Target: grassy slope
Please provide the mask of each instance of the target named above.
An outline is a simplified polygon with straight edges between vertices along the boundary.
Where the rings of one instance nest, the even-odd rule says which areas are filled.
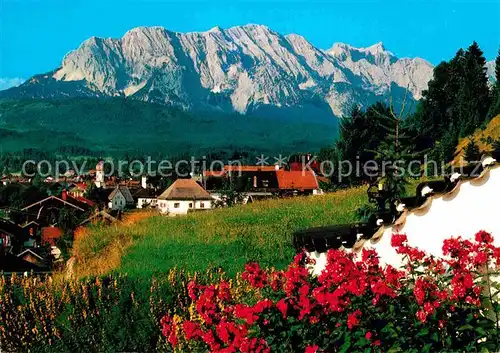
[[[290,262],[294,254],[291,237],[294,231],[307,227],[348,223],[354,221],[354,211],[367,201],[366,188],[357,188],[320,196],[300,197],[289,199],[267,200],[228,209],[219,209],[202,213],[194,213],[183,217],[169,218],[162,216],[138,216],[143,218],[135,223],[118,226],[104,227],[95,227],[87,229],[76,239],[74,252],[80,260],[77,269],[77,275],[88,275],[101,274],[114,270],[134,276],[147,276],[176,267],[183,268],[189,271],[205,271],[208,266],[221,267],[231,274],[241,271],[247,261],[256,260],[267,266],[283,267]]]
[[[472,137],[476,143],[479,147],[481,151],[488,151],[491,147],[486,143],[486,139],[489,137],[494,140],[500,140],[500,114],[490,121],[484,130],[477,130],[471,137],[467,137],[460,140],[456,150],[456,158],[457,160],[464,155],[465,148],[471,140]]]

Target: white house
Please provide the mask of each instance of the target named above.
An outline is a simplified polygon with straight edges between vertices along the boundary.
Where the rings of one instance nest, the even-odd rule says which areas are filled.
[[[212,208],[212,204],[213,200],[211,195],[200,185],[194,179],[178,179],[166,190],[158,197],[158,207],[161,213],[165,214],[174,215],[186,214],[191,211],[200,210],[204,210]]]
[[[113,210],[123,210],[127,207],[134,205],[134,200],[127,186],[117,186],[111,193],[108,197],[109,202],[107,207]]]

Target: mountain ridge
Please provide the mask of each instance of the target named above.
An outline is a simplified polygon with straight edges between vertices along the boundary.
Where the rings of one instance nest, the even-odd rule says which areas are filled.
[[[354,101],[365,107],[377,101],[402,101],[407,86],[411,99],[418,100],[432,75],[433,66],[422,58],[398,58],[384,47],[381,42],[365,48],[357,48],[344,43],[336,43],[328,50],[319,49],[299,34],[283,35],[263,25],[251,24],[223,29],[217,26],[205,32],[175,32],[159,26],[132,28],[120,38],[102,38],[93,36],[81,43],[79,47],[64,56],[61,67],[46,74],[36,75],[20,86],[0,92],[0,97],[21,98],[102,97],[125,96],[144,101],[176,106],[186,109],[212,108],[248,114],[257,113],[265,109],[300,109],[304,116],[311,115],[311,106],[319,107],[314,113],[339,117],[346,114]]]

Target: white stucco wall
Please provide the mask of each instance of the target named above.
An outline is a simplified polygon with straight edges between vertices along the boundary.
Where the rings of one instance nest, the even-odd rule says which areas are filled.
[[[143,208],[143,205],[145,205],[145,207],[156,207],[157,203],[157,198],[138,198],[137,204],[136,208],[141,209]]]
[[[197,200],[196,201],[190,200],[158,200],[158,207],[161,213],[166,214],[174,215],[178,215],[187,214],[189,210],[201,210],[208,209],[212,208],[212,201],[208,200],[201,200],[203,201]],[[175,207],[177,203],[179,207]]]
[[[442,246],[444,240],[453,236],[461,236],[467,239],[472,239],[479,230],[489,231],[494,237],[496,246],[500,246],[500,166],[489,171],[489,174],[484,179],[460,182],[459,191],[450,195],[446,195],[433,198],[430,207],[412,212],[407,215],[406,220],[401,226],[394,226],[386,227],[381,238],[376,242],[366,241],[364,248],[373,248],[377,250],[382,264],[390,264],[398,267],[401,263],[401,258],[391,246],[391,235],[397,233],[407,235],[409,244],[436,256],[442,256]],[[309,256],[317,261],[314,267],[314,273],[319,273],[325,267],[325,254],[313,253]]]

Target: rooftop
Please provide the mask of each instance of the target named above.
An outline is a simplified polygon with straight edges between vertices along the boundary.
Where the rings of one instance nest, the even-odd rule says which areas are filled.
[[[282,190],[306,190],[319,189],[318,182],[315,175],[312,171],[305,170],[301,171],[293,171],[278,170],[276,173],[278,181],[279,188]]]
[[[200,185],[192,179],[177,179],[173,184],[158,197],[159,199],[168,200],[212,200],[212,196]]]

